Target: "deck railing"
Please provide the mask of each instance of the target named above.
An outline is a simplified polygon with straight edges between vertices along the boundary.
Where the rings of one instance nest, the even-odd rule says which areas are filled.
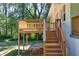
[[[44,25],[44,24],[43,20],[20,20],[18,23],[19,27],[18,25],[19,29],[19,30],[24,31],[43,31]],[[49,30],[55,30],[55,23],[51,23],[51,22],[45,20],[46,24],[45,23],[46,26],[46,28],[47,32]],[[50,26],[51,25],[53,26]],[[51,29],[51,27],[52,27],[52,28]]]
[[[43,21],[41,20],[42,21],[36,20],[21,20],[18,22],[19,26],[19,30],[24,31],[43,31]]]
[[[60,25],[60,20],[59,20],[57,21],[56,22],[56,27],[57,39],[58,39],[62,49],[63,53],[63,55],[66,55],[66,43],[63,31]]]
[[[53,30],[54,32],[55,28],[55,22],[46,21],[46,30],[48,31],[49,30]]]

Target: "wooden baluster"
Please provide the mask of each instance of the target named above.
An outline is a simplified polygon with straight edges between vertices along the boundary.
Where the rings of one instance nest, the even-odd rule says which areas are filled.
[[[36,29],[36,23],[35,25],[35,31]]]
[[[54,25],[54,32],[56,30],[55,27],[55,22]]]
[[[60,43],[60,33],[58,28],[58,37]]]
[[[66,42],[64,42],[64,52],[65,54],[64,55],[66,56]]]
[[[35,28],[35,23],[34,25],[34,30]]]
[[[61,36],[61,32],[59,30],[59,37],[60,45],[62,43],[61,40],[62,40]]]
[[[55,27],[53,22],[52,26],[53,24],[53,30],[55,30]]]

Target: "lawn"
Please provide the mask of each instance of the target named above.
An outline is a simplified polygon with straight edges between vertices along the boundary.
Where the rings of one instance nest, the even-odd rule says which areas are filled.
[[[18,55],[17,51],[18,52],[16,48],[17,47],[18,47],[17,41],[10,41],[8,42],[0,42],[0,52],[1,52],[7,49],[11,49],[14,48],[16,50],[13,50],[4,56],[17,56]],[[24,52],[21,50],[20,52],[21,56],[39,56],[43,55],[43,48],[42,50],[36,53],[33,53],[33,51],[30,51],[28,50]],[[36,40],[34,41],[29,41],[30,47],[33,48],[37,46],[42,47],[43,47],[43,41],[41,40]],[[22,47],[22,43],[21,41],[21,45]]]
[[[26,51],[20,50],[20,55],[23,56],[43,56],[43,50],[39,51],[38,51],[34,52],[36,51],[33,52],[28,50]],[[18,50],[14,50],[9,53],[4,56],[17,56],[18,54]]]

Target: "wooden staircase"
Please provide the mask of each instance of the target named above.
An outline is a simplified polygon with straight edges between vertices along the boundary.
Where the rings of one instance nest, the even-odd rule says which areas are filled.
[[[43,55],[48,56],[62,56],[63,54],[61,47],[59,43],[56,35],[56,31],[47,31],[46,33],[46,37],[47,37],[45,42],[45,46],[44,50],[45,48],[44,52],[45,54]]]
[[[61,25],[61,20],[60,19],[56,19],[55,23],[52,24],[54,25],[53,28],[55,30],[50,30],[50,28],[47,32],[46,30],[46,34],[44,35],[46,35],[44,45],[44,55],[47,56],[66,56],[66,43],[63,31]]]
[[[29,20],[25,21],[27,20],[22,20],[18,21],[18,55],[20,55],[20,33],[24,33],[28,34],[29,32],[40,33],[38,32],[43,32],[44,48],[43,52],[44,50],[44,55],[49,56],[59,56],[66,55],[66,43],[63,32],[61,25],[61,20],[59,19],[55,19],[57,20],[53,23],[45,20],[43,21],[36,20],[38,21],[34,20]],[[26,41],[28,37],[26,34]],[[52,25],[51,27],[49,26]]]

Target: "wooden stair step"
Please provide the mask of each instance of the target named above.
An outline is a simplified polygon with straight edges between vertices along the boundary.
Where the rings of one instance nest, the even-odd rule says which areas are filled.
[[[45,48],[61,48],[61,46],[57,45],[45,45]]]
[[[61,50],[61,48],[48,48],[45,50]]]
[[[45,40],[48,41],[59,41],[56,39],[47,39],[49,40]]]
[[[55,31],[49,30],[51,31],[45,31],[48,32],[57,32]]]
[[[56,40],[46,40],[45,44],[46,43],[58,43],[58,41]]]
[[[46,49],[45,52],[48,53],[52,53],[50,52],[55,53],[62,53],[62,52],[61,48],[60,50],[56,50],[52,49],[54,50]]]
[[[49,32],[51,33],[46,33],[46,35],[52,35],[50,34],[55,35],[57,34],[55,33]]]
[[[63,56],[63,53],[45,53],[46,56]]]
[[[46,34],[46,37],[56,37],[56,34]]]
[[[46,31],[46,33],[50,34],[51,33],[56,34],[56,31]]]
[[[51,45],[54,46],[59,46],[59,43],[46,43],[46,45],[50,45],[51,47]]]
[[[51,39],[58,39],[55,37],[48,37],[50,36],[46,37],[46,40]]]
[[[48,34],[47,32],[46,37],[56,37],[56,35],[54,34]]]
[[[57,41],[56,31],[46,31],[46,39],[44,48],[45,50],[43,51],[45,51],[44,55],[49,56],[63,56],[63,53],[60,45],[58,39]]]

